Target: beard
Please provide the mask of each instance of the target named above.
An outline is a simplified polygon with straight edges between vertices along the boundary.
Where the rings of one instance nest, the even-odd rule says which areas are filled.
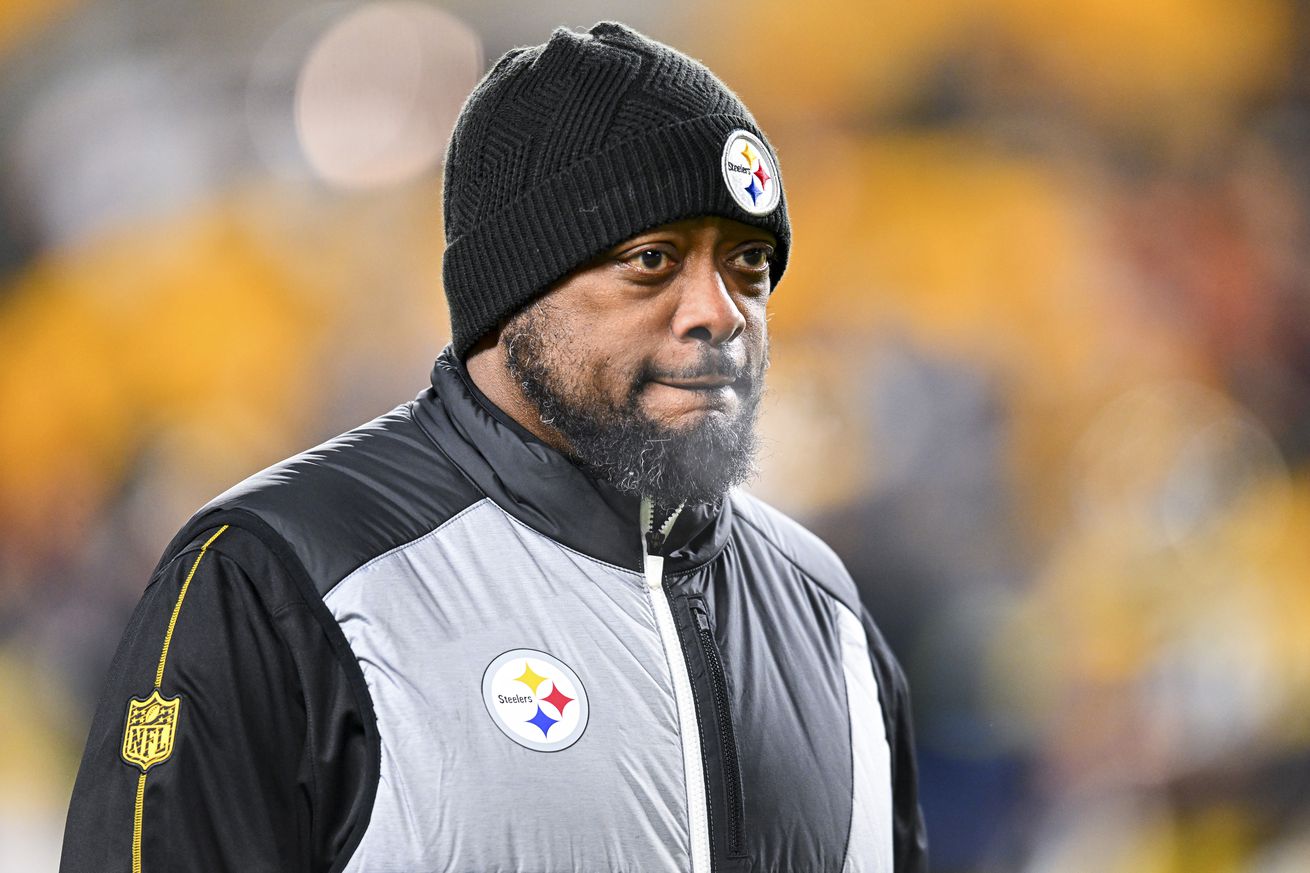
[[[655,370],[647,364],[634,374],[621,401],[608,399],[594,379],[590,381],[569,353],[579,345],[556,328],[559,320],[551,318],[549,304],[539,300],[515,316],[502,331],[508,370],[538,412],[541,422],[561,434],[569,444],[568,457],[588,475],[609,482],[621,492],[647,496],[662,507],[703,504],[717,509],[726,490],[755,476],[758,439],[755,431],[763,389],[763,377],[768,361],[767,351],[755,367],[736,363],[725,349],[704,345],[696,365],[681,371]],[[740,401],[736,415],[729,416],[711,406],[691,425],[676,429],[651,418],[641,409],[641,391],[656,378],[690,379],[707,374],[725,375],[735,380]]]

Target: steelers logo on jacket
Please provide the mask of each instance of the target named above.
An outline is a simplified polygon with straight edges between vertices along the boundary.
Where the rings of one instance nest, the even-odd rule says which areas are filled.
[[[546,752],[562,750],[574,744],[581,736],[587,724],[588,710],[587,698],[581,682],[573,671],[561,661],[548,653],[531,649],[515,649],[501,654],[490,663],[484,672],[482,686],[484,702],[493,722],[511,741],[530,749]]]

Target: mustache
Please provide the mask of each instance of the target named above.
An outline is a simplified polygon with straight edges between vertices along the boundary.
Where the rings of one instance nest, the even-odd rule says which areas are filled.
[[[658,367],[650,364],[644,366],[633,381],[636,386],[650,381],[673,380],[689,380],[701,378],[721,378],[736,382],[740,381],[755,382],[762,373],[764,366],[754,365],[744,356],[736,357],[726,349],[702,348],[699,358],[694,364],[681,368]]]

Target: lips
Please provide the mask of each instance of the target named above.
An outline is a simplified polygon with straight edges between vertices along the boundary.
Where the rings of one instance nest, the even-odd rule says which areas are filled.
[[[688,390],[711,390],[734,385],[737,380],[726,376],[706,376],[693,379],[658,379],[653,381],[672,387]]]

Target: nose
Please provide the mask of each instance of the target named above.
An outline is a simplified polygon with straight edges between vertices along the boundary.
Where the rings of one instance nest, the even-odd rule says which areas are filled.
[[[699,259],[702,262],[683,272],[681,293],[671,326],[675,337],[681,340],[697,340],[717,346],[733,341],[742,333],[746,325],[745,317],[727,289],[720,273],[708,259]]]

